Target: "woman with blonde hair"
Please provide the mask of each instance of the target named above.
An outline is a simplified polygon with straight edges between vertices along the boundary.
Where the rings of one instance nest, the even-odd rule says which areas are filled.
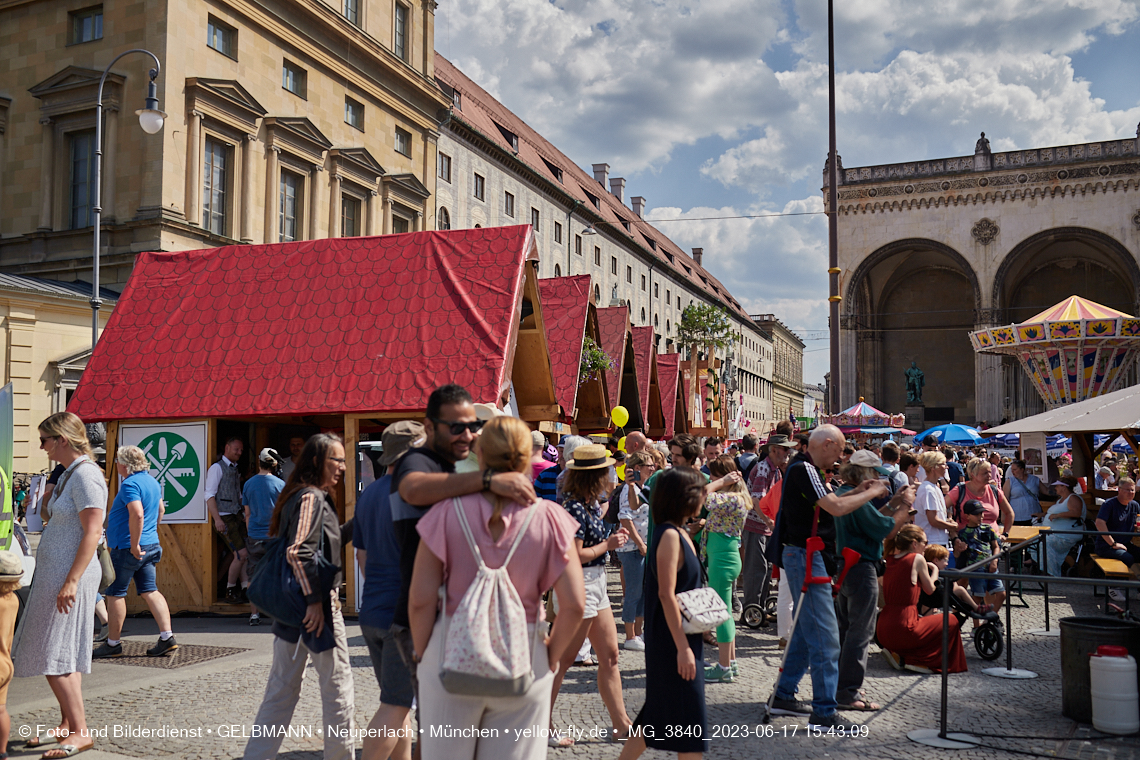
[[[947,475],[948,467],[946,457],[939,451],[927,451],[921,453],[918,458],[919,464],[927,474],[927,478],[919,484],[914,506],[916,510],[914,523],[925,531],[930,544],[948,548],[952,545],[950,540],[957,532],[957,523],[948,517],[945,498],[941,488],[937,484]]]
[[[82,421],[66,411],[51,416],[39,424],[40,447],[50,459],[66,467],[49,503],[52,517],[41,538],[29,599],[12,647],[16,677],[46,676],[61,709],[61,723],[47,736],[61,743],[41,756],[47,760],[69,757],[94,746],[87,728],[82,693],[82,673],[90,673],[94,614],[101,572],[95,551],[102,534],[108,491],[101,469],[91,459],[91,450]],[[47,743],[37,737],[24,745],[33,749]]]
[[[740,541],[746,517],[752,506],[751,494],[744,480],[729,478],[730,473],[739,472],[734,457],[722,455],[708,462],[711,477],[716,481],[724,480],[725,485],[719,490],[708,495],[705,504],[708,515],[701,536],[701,557],[707,568],[709,584],[725,602],[728,609],[732,609],[732,584],[741,573]],[[735,644],[735,622],[731,616],[717,628],[718,663],[705,669],[705,681],[711,683],[732,683],[737,675]]]
[[[544,736],[519,737],[511,728],[539,726],[549,715],[555,671],[564,652],[576,652],[573,642],[581,622],[584,603],[581,565],[577,560],[574,537],[579,525],[556,503],[541,499],[530,505],[508,502],[488,491],[439,502],[417,524],[421,542],[416,556],[408,609],[414,650],[418,658],[420,725],[484,728],[474,736],[448,737],[420,733],[423,760],[459,760],[482,757],[526,759],[545,756],[546,740]],[[479,696],[454,694],[446,690],[440,677],[445,631],[478,572],[480,561],[490,568],[504,567],[526,611],[534,680],[524,694],[517,696]],[[504,416],[492,419],[483,429],[475,448],[481,470],[527,473],[533,444],[529,428],[518,419]],[[548,637],[543,637],[542,594],[553,586],[560,610]],[[440,585],[446,585],[446,606],[437,618]],[[476,558],[470,542],[478,549]]]

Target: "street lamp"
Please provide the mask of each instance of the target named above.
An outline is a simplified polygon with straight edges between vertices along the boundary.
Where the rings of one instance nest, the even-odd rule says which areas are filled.
[[[92,334],[92,350],[94,350],[98,337],[99,329],[99,311],[101,307],[100,288],[101,200],[103,89],[106,80],[114,64],[125,56],[135,53],[148,54],[154,61],[155,67],[149,71],[150,80],[144,108],[136,111],[143,131],[153,135],[162,130],[166,114],[160,110],[155,81],[160,72],[160,62],[156,55],[145,49],[133,49],[122,53],[112,60],[103,73],[98,86],[96,105],[95,166],[93,185],[93,269],[92,296],[90,302],[93,311]]]
[[[581,234],[584,236],[591,236],[599,234],[592,223],[584,229]]]

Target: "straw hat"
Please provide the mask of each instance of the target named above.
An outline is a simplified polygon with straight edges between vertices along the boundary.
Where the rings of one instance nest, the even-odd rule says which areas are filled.
[[[21,579],[24,573],[24,567],[21,558],[13,552],[7,551],[0,551],[0,581],[6,582]]]
[[[607,468],[615,464],[616,460],[609,456],[609,453],[605,446],[597,444],[585,444],[574,449],[571,460],[568,464],[568,469],[579,470],[586,470]]]

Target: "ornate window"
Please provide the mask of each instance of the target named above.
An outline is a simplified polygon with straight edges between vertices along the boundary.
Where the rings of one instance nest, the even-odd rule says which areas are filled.
[[[218,140],[208,138],[205,143],[203,174],[203,227],[210,232],[219,235],[227,235],[227,197],[230,154],[232,147]]]
[[[79,229],[93,225],[93,200],[95,152],[95,130],[86,130],[72,133],[70,137],[70,155],[69,186],[70,204],[69,225],[70,229]]]
[[[437,218],[437,230],[451,230],[451,225],[450,218],[448,210],[444,207],[440,207]]]

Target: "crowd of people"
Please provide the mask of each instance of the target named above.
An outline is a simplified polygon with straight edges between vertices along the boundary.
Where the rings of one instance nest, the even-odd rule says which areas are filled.
[[[375,481],[358,496],[354,519],[342,525],[335,498],[349,453],[340,437],[327,433],[292,440],[287,460],[271,448],[258,452],[258,473],[244,482],[239,466],[245,443],[232,437],[205,476],[208,517],[233,557],[226,579],[226,601],[247,604],[251,578],[281,577],[281,593],[296,599],[296,618],[275,614],[270,674],[245,760],[275,758],[284,735],[269,728],[290,723],[309,662],[317,672],[325,726],[323,755],[330,760],[354,758],[354,684],[341,605],[343,549],[351,542],[364,580],[358,619],[380,689],[380,706],[368,725],[362,758],[409,760],[416,742],[422,758],[535,758],[576,741],[554,725],[553,711],[564,677],[577,661],[596,664],[597,690],[608,714],[607,738],[625,743],[620,757],[631,760],[650,747],[693,757],[709,750],[704,689],[739,679],[735,615],[758,609],[762,628],[773,624],[785,659],[770,702],[773,715],[801,715],[816,728],[854,729],[840,712],[880,710],[863,688],[872,641],[894,667],[932,673],[941,668],[943,570],[971,565],[994,573],[997,555],[1012,526],[1047,520],[1054,526],[1084,525],[1086,486],[1061,463],[1047,486],[1020,460],[1005,462],[983,450],[953,449],[928,438],[920,445],[851,445],[838,428],[825,424],[806,434],[781,421],[763,444],[750,434],[732,446],[682,433],[655,443],[638,430],[604,443],[567,435],[555,443],[452,384],[431,393],[424,423],[404,420],[385,427]],[[89,748],[80,678],[95,658],[123,656],[121,635],[131,581],[158,623],[159,639],[146,653],[159,658],[177,650],[167,602],[155,585],[163,502],[144,450],[126,445],[115,451],[120,483],[106,520],[107,484],[93,460],[81,420],[64,412],[40,423],[41,448],[64,469],[53,488],[30,596],[13,642],[5,590],[14,574],[0,562],[0,667],[10,650],[16,676],[47,676],[62,715],[44,759],[66,757]],[[1138,551],[1130,542],[1140,512],[1133,478],[1108,466],[1116,496],[1098,507],[1096,553],[1132,564]],[[733,615],[705,635],[686,632],[678,594],[709,586]],[[1002,581],[983,577],[948,591],[977,617],[999,610],[1006,600]],[[645,657],[645,701],[636,716],[626,710],[619,662],[621,648]],[[949,672],[966,671],[962,624],[951,616]],[[106,598],[108,639],[91,652],[96,605]],[[1050,540],[1047,572],[1060,575],[1072,544]],[[103,527],[115,579],[100,595]],[[613,612],[607,567],[621,583],[621,630]],[[478,728],[412,733],[412,709],[420,726]],[[798,699],[800,683],[810,670],[812,700]],[[250,624],[259,625],[262,612],[250,605]],[[6,713],[0,710],[0,740],[6,736]],[[775,593],[775,620],[765,612]]]

